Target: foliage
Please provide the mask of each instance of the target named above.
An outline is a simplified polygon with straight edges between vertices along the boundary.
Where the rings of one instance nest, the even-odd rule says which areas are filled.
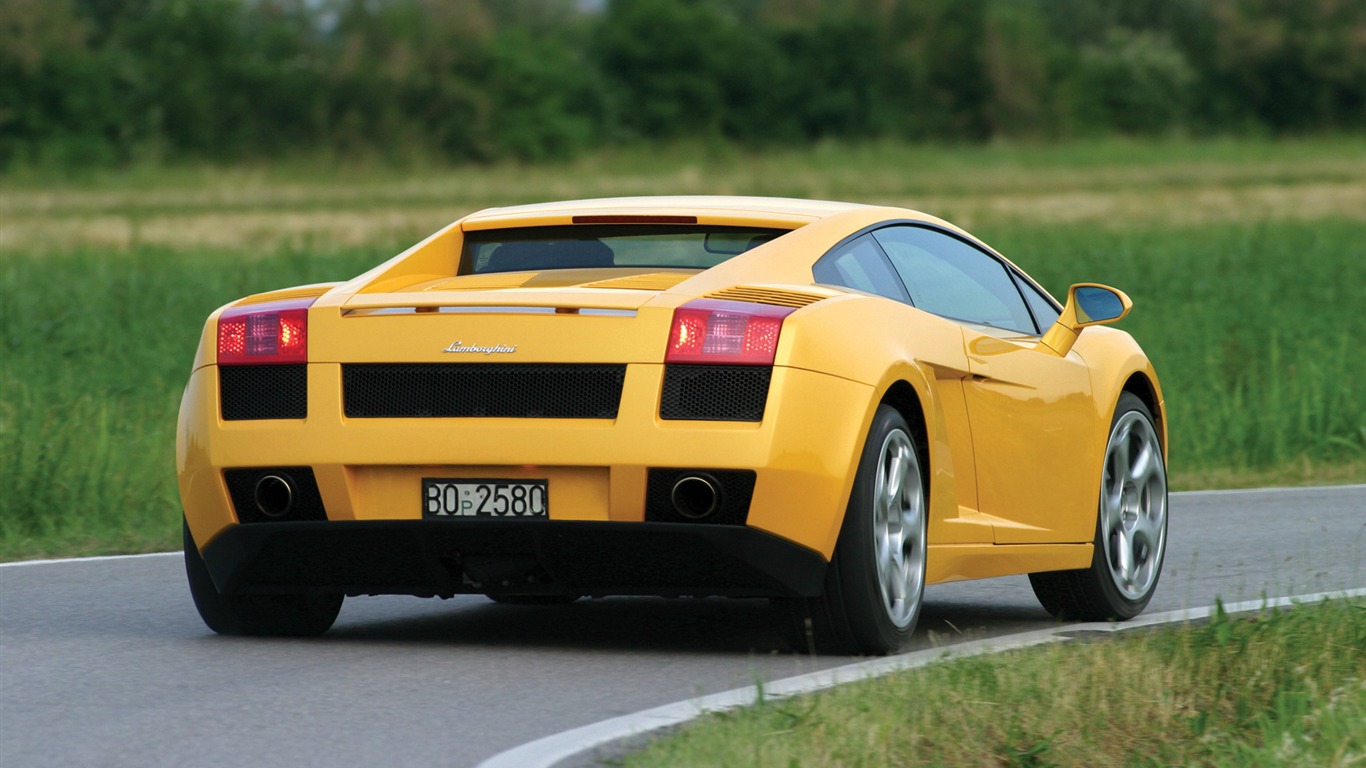
[[[6,361],[0,373],[0,485],[8,490],[0,498],[0,560],[20,554],[75,553],[169,549],[171,532],[178,529],[180,512],[174,473],[174,417],[205,314],[233,298],[277,286],[343,278],[372,264],[368,253],[341,252],[320,259],[295,249],[283,249],[263,260],[268,269],[243,269],[243,253],[202,253],[192,257],[154,246],[122,254],[80,252],[0,259],[0,356]]]
[[[1366,756],[1366,606],[1358,601],[1331,601],[1233,618],[1220,609],[1212,621],[1074,645],[1061,645],[945,662],[804,697],[765,700],[751,709],[709,716],[612,763],[623,767],[715,765],[778,766],[1065,766],[1154,768],[1172,765],[1253,766],[1359,765]]]
[[[1076,106],[1077,111],[1091,111],[1081,123],[1102,127],[1112,127],[1132,134],[1151,134],[1182,125],[1191,106],[1195,72],[1185,57],[1168,39],[1149,32],[1132,32],[1119,27],[1108,31],[1102,44],[1082,48],[1076,75],[1080,92],[1091,97]]]
[[[1097,134],[1342,132],[1366,128],[1366,4],[1328,0],[753,0],[618,0],[601,4],[561,0],[203,0],[8,0],[0,6],[0,170],[29,167],[74,170],[150,161],[271,159],[291,156],[374,157],[403,164],[512,158],[535,161],[565,157],[604,141],[718,137],[747,144],[878,137],[961,142],[1006,138],[1045,139]]]

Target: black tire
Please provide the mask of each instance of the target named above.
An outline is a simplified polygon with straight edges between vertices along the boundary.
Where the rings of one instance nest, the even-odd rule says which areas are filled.
[[[1044,609],[1061,620],[1101,621],[1130,619],[1144,610],[1156,589],[1165,555],[1167,524],[1167,483],[1165,463],[1152,414],[1142,400],[1127,391],[1119,399],[1112,422],[1103,463],[1092,564],[1086,569],[1029,574],[1032,588]]]
[[[581,595],[563,594],[487,594],[486,597],[492,601],[500,604],[530,606],[545,606],[569,604],[579,599]]]
[[[927,502],[920,449],[904,418],[894,409],[884,404],[877,409],[862,452],[842,527],[820,597],[780,601],[789,622],[789,642],[798,652],[877,655],[893,653],[904,647],[914,630],[922,604],[925,578]],[[901,472],[900,491],[888,489],[885,481]]]
[[[256,595],[224,595],[219,593],[185,523],[183,534],[186,573],[193,601],[204,623],[216,633],[227,635],[264,636],[316,636],[328,630],[336,620],[344,599],[342,594]]]

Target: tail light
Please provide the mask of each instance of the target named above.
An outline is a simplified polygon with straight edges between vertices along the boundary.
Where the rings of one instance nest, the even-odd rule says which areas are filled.
[[[301,363],[307,362],[307,311],[315,299],[305,299],[271,302],[231,308],[221,314],[218,321],[217,338],[217,362],[221,365],[239,365]]]
[[[794,308],[742,302],[703,299],[690,302],[675,310],[665,362],[743,365],[772,365],[784,317],[794,312]]]

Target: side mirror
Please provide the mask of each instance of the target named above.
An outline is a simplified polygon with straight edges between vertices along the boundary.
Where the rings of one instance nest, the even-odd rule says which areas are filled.
[[[1041,338],[1040,344],[1060,356],[1065,356],[1073,346],[1081,329],[1093,325],[1114,323],[1124,318],[1132,308],[1132,301],[1121,291],[1101,284],[1081,283],[1072,285],[1069,289],[1067,302],[1059,318]]]

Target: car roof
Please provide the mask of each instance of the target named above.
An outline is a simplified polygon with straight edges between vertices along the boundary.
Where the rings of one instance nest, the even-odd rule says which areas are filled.
[[[644,196],[577,200],[485,209],[465,217],[460,224],[465,231],[497,228],[570,224],[576,216],[604,216],[621,217],[626,224],[631,217],[670,216],[695,216],[698,224],[796,227],[851,210],[873,207],[856,203],[769,197],[722,196]]]

